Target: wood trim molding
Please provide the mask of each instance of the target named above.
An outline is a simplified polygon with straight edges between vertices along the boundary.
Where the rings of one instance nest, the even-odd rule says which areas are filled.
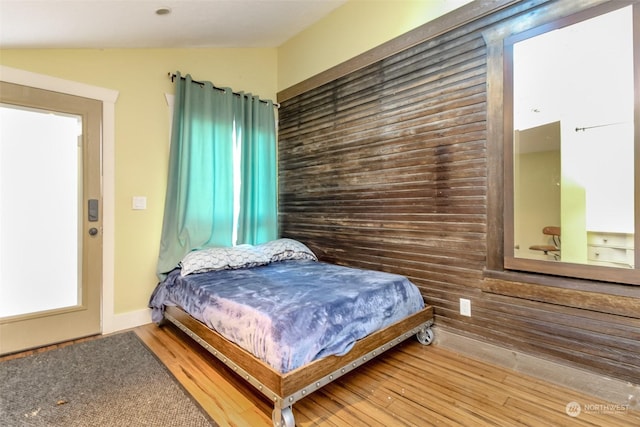
[[[506,368],[528,375],[565,387],[600,398],[609,402],[624,402],[639,394],[640,386],[581,369],[559,362],[521,352],[516,349],[508,348],[462,335],[448,328],[435,326],[435,345],[461,354],[471,358]]]
[[[277,95],[277,101],[282,102],[374,63],[413,46],[462,26],[477,19],[505,8],[522,0],[476,0],[422,25],[379,46],[374,48],[290,87],[281,91]]]
[[[484,292],[559,305],[635,318],[640,318],[640,299],[630,296],[616,295],[550,286],[488,278],[484,278],[482,288]]]

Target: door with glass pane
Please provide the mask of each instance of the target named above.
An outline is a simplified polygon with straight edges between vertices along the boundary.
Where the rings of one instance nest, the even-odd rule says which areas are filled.
[[[102,269],[101,142],[102,105],[99,101],[7,83],[0,81],[0,355],[100,333],[101,329],[100,302]]]

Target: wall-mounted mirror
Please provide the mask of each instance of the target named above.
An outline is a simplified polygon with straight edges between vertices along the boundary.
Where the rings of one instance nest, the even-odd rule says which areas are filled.
[[[587,17],[579,16],[521,34],[504,43],[510,54],[505,57],[512,63],[504,65],[512,70],[511,81],[513,118],[509,122],[512,134],[511,160],[512,202],[512,233],[505,242],[505,256],[515,259],[534,260],[635,270],[636,223],[637,172],[635,119],[637,104],[634,77],[634,21],[633,5]]]

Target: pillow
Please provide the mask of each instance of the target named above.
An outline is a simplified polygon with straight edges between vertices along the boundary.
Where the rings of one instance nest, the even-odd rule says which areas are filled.
[[[241,245],[234,247],[224,247],[209,248],[193,251],[186,255],[181,262],[181,275],[184,276],[191,274],[228,269],[249,268],[269,263],[269,258],[261,251],[250,245]]]
[[[243,244],[235,247],[227,248],[228,265],[230,269],[247,268],[268,264],[270,260],[264,252],[251,245]]]
[[[199,250],[195,250],[185,255],[180,263],[181,269],[181,275],[185,276],[189,274],[226,269],[228,267],[229,261],[226,248],[216,247],[218,248],[208,248]]]
[[[307,246],[300,242],[292,239],[282,238],[256,246],[260,250],[264,253],[271,262],[275,262],[287,260],[294,260],[307,259],[317,261],[317,257]]]

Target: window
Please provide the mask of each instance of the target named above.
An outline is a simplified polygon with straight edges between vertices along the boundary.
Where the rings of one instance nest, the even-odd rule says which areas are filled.
[[[273,103],[249,94],[235,93],[230,89],[215,88],[211,82],[194,82],[189,74],[183,78],[177,72],[176,89],[167,185],[160,252],[157,272],[160,279],[175,267],[185,254],[192,250],[212,246],[231,246],[238,243],[256,244],[277,238],[276,136]]]
[[[504,61],[502,65],[503,92],[497,97],[503,100],[503,129],[492,133],[502,145],[501,159],[504,169],[501,183],[504,197],[502,224],[504,232],[501,243],[494,234],[493,246],[502,245],[502,251],[494,249],[489,258],[490,269],[520,271],[628,284],[640,284],[638,260],[635,249],[638,245],[640,171],[639,66],[638,49],[638,6],[618,2],[609,3],[564,17],[546,17],[546,22],[536,22],[527,30],[505,38],[489,40],[490,52],[500,51],[496,43],[502,43]],[[489,64],[489,81],[499,76],[494,58],[493,72]],[[499,120],[496,114],[489,109],[489,120]]]

